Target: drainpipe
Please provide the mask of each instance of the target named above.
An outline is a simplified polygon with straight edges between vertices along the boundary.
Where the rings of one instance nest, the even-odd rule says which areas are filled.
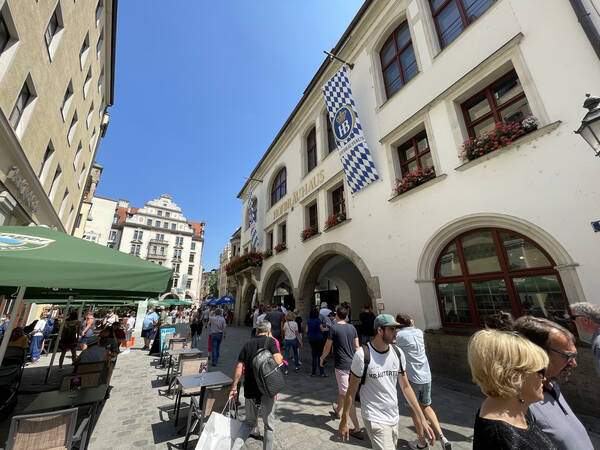
[[[590,13],[586,9],[583,4],[582,0],[570,0],[571,5],[583,29],[595,52],[600,59],[600,32],[596,28],[590,17]]]

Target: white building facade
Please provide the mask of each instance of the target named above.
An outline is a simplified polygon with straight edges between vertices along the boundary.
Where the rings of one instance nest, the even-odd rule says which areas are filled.
[[[468,334],[481,326],[486,317],[500,310],[556,318],[568,310],[568,304],[585,300],[598,303],[600,279],[597,274],[600,237],[589,224],[599,218],[600,190],[595,180],[600,164],[582,138],[574,133],[586,111],[581,107],[586,91],[600,96],[600,61],[568,1],[474,0],[467,11],[461,1],[414,0],[390,2],[367,0],[332,53],[354,65],[349,76],[360,121],[380,179],[354,195],[350,194],[327,116],[322,87],[341,66],[341,62],[326,60],[307,88],[304,95],[238,195],[243,202],[241,245],[244,252],[252,251],[247,196],[251,183],[260,251],[267,253],[261,267],[250,267],[235,275],[238,285],[238,317],[244,316],[256,291],[258,302],[285,303],[307,317],[310,306],[325,300],[332,304],[349,302],[354,320],[365,303],[384,313],[409,313],[420,328],[428,329],[428,347],[436,369],[451,376],[467,378],[466,347]],[[463,142],[493,132],[496,122],[517,126],[524,132],[504,134],[497,147],[474,150],[486,154],[468,161],[463,155]],[[598,391],[581,383],[576,397],[579,410],[597,414]],[[420,169],[429,180],[403,192]],[[581,353],[579,375],[584,379],[587,357]]]
[[[86,218],[81,218],[85,221],[84,228],[83,239],[100,244],[107,247],[115,212],[117,205],[117,201],[97,196],[93,196],[89,213]]]
[[[163,293],[161,299],[174,298],[197,301],[201,295],[202,254],[204,242],[204,222],[189,222],[183,214],[181,209],[168,194],[164,194],[148,202],[141,208],[130,207],[127,200],[114,201],[100,198],[94,198],[92,210],[92,220],[86,226],[84,237],[90,240],[92,236],[97,238],[98,242],[123,252],[132,254],[149,261],[172,268],[174,272],[173,286],[170,292]],[[107,211],[110,207],[110,202],[115,202],[107,228],[105,228]]]

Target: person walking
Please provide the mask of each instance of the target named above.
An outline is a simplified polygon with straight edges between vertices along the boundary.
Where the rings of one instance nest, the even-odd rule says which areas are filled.
[[[81,330],[79,334],[80,338],[80,342],[82,346],[82,350],[86,350],[87,346],[87,342],[90,337],[93,336],[94,330],[95,320],[92,312],[88,311],[83,322],[82,323]]]
[[[237,401],[238,397],[237,386],[244,370],[244,392],[246,417],[232,446],[232,450],[240,450],[252,431],[257,426],[257,418],[260,412],[264,425],[263,450],[272,450],[274,442],[275,408],[275,397],[271,397],[261,394],[254,376],[252,361],[259,350],[265,348],[271,353],[273,358],[279,366],[283,363],[282,355],[278,349],[276,340],[271,337],[271,322],[264,320],[257,323],[257,335],[246,342],[239,355],[234,375],[232,388],[229,394],[229,398]]]
[[[324,367],[320,366],[319,359],[322,353],[324,344],[322,331],[323,329],[323,324],[319,317],[319,312],[316,307],[311,309],[307,323],[305,332],[308,337],[311,349],[312,361],[312,366],[311,377],[316,376],[317,368],[318,366],[319,370],[320,377],[326,377]]]
[[[370,305],[369,304],[365,304],[362,311],[359,315],[359,319],[361,323],[361,345],[366,344],[371,341],[374,335],[374,324],[375,316]]]
[[[158,314],[155,312],[155,308],[151,307],[148,312],[144,318],[142,326],[142,331],[141,335],[144,340],[144,345],[141,350],[149,350],[151,342],[154,339],[156,331],[155,328],[158,324],[159,318]]]
[[[203,328],[202,314],[200,310],[195,310],[190,314],[192,314],[190,322],[190,328],[192,339],[192,346],[195,347],[198,345]]]
[[[223,309],[217,309],[214,314],[209,320],[209,327],[211,339],[212,352],[212,367],[217,365],[220,352],[220,345],[222,340],[226,338],[226,331],[227,325],[225,320],[223,316]]]
[[[31,337],[30,350],[31,363],[36,363],[39,359],[41,354],[44,337],[44,330],[46,326],[47,314],[48,313],[42,312],[39,319],[36,323],[33,329],[30,334]]]
[[[330,327],[328,337],[323,350],[320,360],[320,366],[323,367],[325,360],[331,349],[332,345],[334,349],[334,363],[336,380],[338,388],[338,400],[337,404],[332,404],[332,412],[335,418],[340,418],[340,414],[348,388],[349,379],[352,362],[355,352],[359,347],[357,331],[354,326],[346,322],[347,309],[342,306],[338,306],[336,310],[336,315],[335,322]],[[353,402],[349,412],[354,428],[350,431],[350,435],[358,439],[364,439]]]
[[[102,328],[111,327],[114,323],[119,321],[119,317],[115,314],[113,310],[109,310],[107,314],[104,318],[102,322]]]
[[[177,320],[177,308],[175,307],[171,307],[174,308],[170,311],[170,315],[172,320],[172,324],[176,324]]]
[[[436,415],[431,405],[431,372],[426,353],[423,332],[414,326],[414,320],[407,314],[400,313],[396,317],[396,321],[399,325],[396,335],[396,344],[404,353],[406,360],[406,373],[411,386],[417,398],[420,407],[425,417],[435,431],[444,450],[451,450],[451,444],[444,435]],[[426,449],[428,445],[424,435],[421,423],[415,413],[411,409],[411,415],[418,439],[408,442],[409,447],[414,450]]]
[[[377,450],[397,449],[399,416],[397,394],[397,385],[399,385],[406,400],[418,418],[431,445],[435,444],[435,436],[424,416],[405,373],[406,361],[403,352],[393,344],[398,324],[390,314],[381,314],[376,317],[374,324],[376,335],[372,341],[358,349],[352,358],[349,386],[343,401],[343,411],[338,432],[342,440],[347,439],[349,434],[348,417],[354,404],[356,394],[360,390],[361,414],[373,448]]]
[[[256,307],[252,315],[252,324],[251,337],[255,337],[256,335],[256,329],[258,320],[258,316],[262,314],[262,305],[258,305],[260,306]]]
[[[281,343],[279,344],[283,343],[283,330],[284,316],[280,309],[269,305],[267,308],[267,313],[264,319],[271,323],[271,335]]]
[[[506,449],[524,450],[533,449],[555,450],[557,448],[534,421],[529,410],[530,405],[543,399],[543,382],[545,378],[545,370],[549,360],[545,351],[525,338],[515,333],[488,329],[479,331],[471,337],[468,348],[468,359],[473,379],[487,397],[476,414],[473,443],[473,450]]]
[[[135,318],[135,312],[130,312],[126,324],[126,328],[125,332],[126,336],[125,338],[126,346],[126,350],[120,354],[126,354],[130,353],[131,342],[132,336],[135,326],[136,319]]]
[[[290,350],[293,350],[296,373],[300,367],[298,350],[302,345],[298,327],[298,325],[295,320],[294,313],[290,311],[286,316],[286,321],[283,326],[285,350],[285,360],[289,362]],[[284,374],[288,375],[288,370],[286,367]]]
[[[591,340],[592,353],[593,355],[597,375],[600,376],[600,306],[586,302],[578,302],[580,303],[571,304],[570,307],[572,313],[571,317],[574,321],[578,329],[582,332],[587,333],[592,335]]]
[[[59,359],[59,370],[63,370],[63,363],[67,350],[71,351],[72,362],[77,357],[76,350],[78,339],[78,331],[79,325],[77,312],[71,312],[66,318],[60,339],[59,346],[61,353]]]
[[[328,338],[329,328],[332,323],[329,317],[332,312],[328,307],[327,302],[321,302],[320,307],[319,313],[319,317],[324,325],[323,331],[323,335],[324,343],[325,344]]]

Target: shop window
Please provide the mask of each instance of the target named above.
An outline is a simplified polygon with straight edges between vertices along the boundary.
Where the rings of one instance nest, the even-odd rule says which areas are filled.
[[[494,0],[430,0],[430,5],[438,36],[441,48],[445,47],[450,43],[470,24],[485,12],[490,7]]]
[[[475,137],[487,131],[493,130],[497,122],[520,122],[532,112],[516,72],[512,70],[471,97],[461,105],[467,129],[470,137]]]
[[[396,30],[395,29],[384,43],[380,52],[380,58],[383,77],[386,94],[388,98],[398,90],[418,73],[418,68],[407,21],[404,21]]]
[[[433,166],[433,161],[426,133],[423,131],[402,144],[397,148],[401,170],[402,177],[405,177],[408,173],[413,172],[418,169],[426,169]]]
[[[285,196],[287,192],[286,173],[286,168],[284,167],[278,172],[272,185],[271,192],[271,206],[275,205],[279,200]]]
[[[316,133],[316,129],[312,128],[308,135],[306,139],[307,163],[307,172],[309,172],[315,168],[317,164],[317,156]]]
[[[563,315],[567,307],[567,301],[559,274],[554,268],[555,264],[547,253],[534,242],[512,231],[493,228],[485,228],[471,231],[461,235],[451,241],[441,253],[436,266],[436,285],[443,326],[454,327],[481,327],[488,317],[502,311],[510,312],[516,317],[527,314],[552,320]]]

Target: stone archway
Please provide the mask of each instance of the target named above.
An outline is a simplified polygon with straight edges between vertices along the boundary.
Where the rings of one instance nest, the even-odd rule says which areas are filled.
[[[356,316],[362,305],[370,302],[373,308],[376,309],[376,299],[381,298],[379,280],[377,276],[372,276],[366,264],[358,254],[348,247],[339,243],[329,243],[319,247],[308,257],[301,272],[296,296],[299,310],[307,314],[312,302],[314,293],[321,274],[328,269],[328,264],[341,263],[346,265],[346,271],[351,275],[347,277],[339,277],[335,283],[349,292],[356,289],[357,281],[360,290],[364,290],[366,298],[362,299],[351,299],[352,307],[354,311],[353,315]]]
[[[164,294],[159,297],[159,300],[172,299],[181,300],[179,296],[176,294],[172,292],[169,292]]]
[[[235,300],[238,302],[237,311],[237,324],[240,325],[244,324],[247,313],[252,310],[253,305],[252,302],[257,294],[257,289],[255,283],[247,283],[243,290],[243,294]]]
[[[439,254],[450,240],[462,233],[479,228],[492,227],[512,230],[529,238],[547,251],[556,264],[555,269],[559,272],[568,301],[572,303],[585,300],[585,295],[576,271],[577,264],[571,257],[563,246],[549,233],[531,222],[513,216],[490,213],[469,215],[453,220],[436,231],[426,243],[418,261],[416,282],[419,286],[426,325],[426,328],[435,329],[441,327],[440,314],[435,287],[435,266]]]
[[[270,267],[265,275],[260,297],[265,304],[270,304],[274,301],[273,298],[277,289],[283,287],[286,292],[294,299],[294,306],[295,304],[295,299],[293,282],[289,270],[283,265],[279,263],[275,263]]]

